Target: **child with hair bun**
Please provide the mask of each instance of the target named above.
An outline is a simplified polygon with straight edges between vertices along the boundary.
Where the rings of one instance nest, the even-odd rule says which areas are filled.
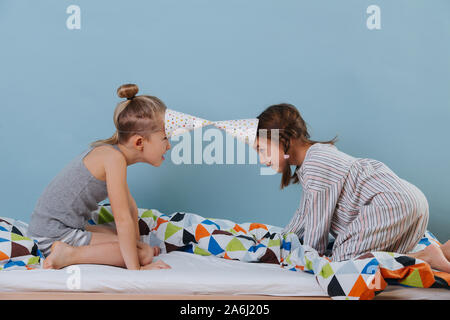
[[[170,149],[170,144],[166,136],[164,126],[165,104],[157,97],[146,95],[137,96],[138,86],[134,84],[126,84],[119,87],[117,91],[118,97],[127,99],[118,103],[114,112],[114,123],[117,131],[109,139],[96,141],[91,144],[89,149],[84,151],[69,163],[50,183],[39,198],[32,214],[29,226],[29,235],[38,241],[38,245],[45,257],[44,268],[58,269],[73,264],[100,264],[124,267],[131,270],[158,269],[171,268],[161,260],[153,262],[153,258],[160,253],[159,248],[140,242],[138,222],[138,209],[128,187],[126,178],[128,166],[139,162],[143,162],[158,167],[164,160],[164,153]],[[92,212],[98,208],[98,203],[109,197],[116,227],[113,229],[102,226],[86,226]]]

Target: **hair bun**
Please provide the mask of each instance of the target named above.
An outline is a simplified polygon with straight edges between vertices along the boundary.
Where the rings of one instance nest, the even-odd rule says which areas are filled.
[[[137,85],[133,84],[123,84],[125,85],[121,85],[117,90],[117,93],[120,98],[125,98],[130,99],[134,97],[138,93],[139,89]]]

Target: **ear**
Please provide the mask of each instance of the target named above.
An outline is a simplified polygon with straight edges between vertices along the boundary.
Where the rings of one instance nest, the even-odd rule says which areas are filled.
[[[143,142],[144,138],[140,135],[134,135],[132,138],[132,144],[134,148],[140,151],[142,151],[143,147]]]

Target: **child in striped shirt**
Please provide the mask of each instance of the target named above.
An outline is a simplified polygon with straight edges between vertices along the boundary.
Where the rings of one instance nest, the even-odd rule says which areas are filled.
[[[304,121],[295,107],[288,104],[280,104],[269,107],[259,116],[258,133],[255,145],[262,163],[282,174],[281,189],[293,182],[301,184],[303,193],[299,207],[283,232],[293,232],[303,239],[303,243],[317,250],[319,254],[325,254],[330,234],[335,238],[331,255],[332,261],[343,261],[371,251],[386,251],[402,253],[421,259],[429,263],[431,267],[446,272],[450,272],[450,241],[441,246],[431,245],[419,252],[411,253],[426,231],[429,216],[427,199],[417,187],[405,180],[400,178],[382,162],[371,159],[356,158],[339,151],[334,145],[336,138],[330,141],[320,142],[311,140]],[[291,172],[291,165],[297,165],[294,175]]]

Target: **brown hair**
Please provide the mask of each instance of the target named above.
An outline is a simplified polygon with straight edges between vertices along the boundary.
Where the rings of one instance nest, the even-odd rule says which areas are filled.
[[[141,135],[149,141],[150,133],[163,129],[164,123],[164,115],[167,108],[161,100],[153,96],[144,95],[136,96],[139,90],[138,86],[134,84],[124,84],[117,89],[117,93],[120,98],[127,98],[127,100],[119,102],[116,107],[114,112],[113,119],[116,128],[116,132],[108,139],[98,140],[89,144],[94,147],[104,144],[114,144],[127,142],[132,135],[137,134]]]
[[[285,154],[287,155],[290,147],[291,139],[297,139],[306,144],[324,143],[329,144],[335,144],[337,140],[337,136],[331,140],[323,142],[311,140],[307,129],[307,125],[294,105],[283,103],[281,104],[273,105],[269,107],[265,110],[257,117],[259,121],[258,123],[257,138],[259,137],[259,130],[263,129],[267,130],[267,139],[271,139],[271,129],[279,129],[279,142],[283,149]],[[281,189],[287,186],[291,183],[299,183],[299,179],[295,172],[299,169],[300,165],[296,167],[294,174],[291,171],[290,165],[286,165],[282,173],[281,185]]]

